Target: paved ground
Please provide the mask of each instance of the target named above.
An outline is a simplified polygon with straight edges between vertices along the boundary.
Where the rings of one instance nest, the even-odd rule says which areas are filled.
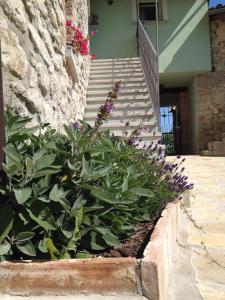
[[[189,176],[191,181],[195,184],[195,188],[191,194],[190,206],[185,213],[184,225],[178,242],[180,245],[180,259],[181,263],[177,267],[174,285],[172,286],[176,288],[176,300],[225,300],[225,158],[189,156],[186,162],[186,172]]]
[[[0,299],[3,300],[27,300],[25,299],[33,300],[147,300],[146,298],[139,296],[126,295],[116,296],[104,296],[94,295],[88,296],[83,295],[69,296],[44,296],[28,297],[12,296],[8,295],[2,296],[1,294]]]

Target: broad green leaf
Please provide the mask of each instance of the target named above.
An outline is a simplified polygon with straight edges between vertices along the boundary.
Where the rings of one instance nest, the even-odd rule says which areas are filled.
[[[91,234],[91,249],[93,250],[100,251],[106,249],[107,245],[105,244],[104,240],[102,240],[100,236],[96,232],[92,231]]]
[[[88,187],[90,190],[92,195],[97,198],[103,201],[111,204],[115,204],[116,203],[116,199],[115,196],[107,191],[94,186],[92,187],[93,186],[88,186]]]
[[[16,148],[11,144],[8,144],[5,149],[6,156],[6,160],[7,164],[13,162],[18,168],[22,169],[23,167],[22,158],[20,154]]]
[[[155,196],[151,189],[138,187],[136,188],[132,188],[128,190],[136,195],[149,197],[153,197]]]
[[[56,230],[56,224],[53,216],[50,210],[46,205],[45,203],[39,201],[34,201],[29,209],[27,207],[27,210],[31,218],[42,227],[47,231],[50,230]]]
[[[24,203],[31,197],[32,193],[32,189],[30,187],[26,187],[24,188],[18,189],[14,189],[14,193],[17,201],[19,205]]]
[[[55,160],[56,155],[50,154],[52,155],[45,155],[39,159],[35,162],[35,168],[38,170],[44,169],[50,167],[51,167]]]
[[[9,250],[10,252],[11,246],[9,243],[2,243],[4,244],[0,244],[0,256],[2,256],[8,254]]]
[[[29,239],[28,241],[20,242],[16,242],[16,246],[20,252],[21,252],[26,255],[31,256],[36,256],[36,252],[35,248],[33,244]]]
[[[33,232],[21,232],[16,235],[16,240],[19,242],[21,242],[32,239],[34,237],[35,233]]]
[[[59,202],[67,212],[68,211],[70,210],[70,203],[67,201],[66,196],[68,193],[69,192],[64,192],[63,189],[58,188],[58,187],[57,183],[52,189],[49,195],[49,197],[52,201],[57,202]]]
[[[13,207],[8,204],[0,204],[0,242],[2,242],[9,233],[12,228],[14,218]]]
[[[48,239],[47,238],[43,238],[45,239],[39,241],[38,249],[43,253],[48,253],[48,249],[47,244]]]
[[[110,232],[109,232],[104,235],[102,237],[108,245],[117,248],[115,247],[119,247],[121,246],[121,242],[119,240],[115,235]]]

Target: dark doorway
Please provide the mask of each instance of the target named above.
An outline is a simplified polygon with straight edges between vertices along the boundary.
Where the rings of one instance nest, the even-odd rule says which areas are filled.
[[[188,95],[187,88],[173,88],[165,89],[165,88],[160,90],[160,117],[162,137],[162,141],[166,147],[166,154],[169,155],[186,154],[190,154],[190,123],[189,114]]]

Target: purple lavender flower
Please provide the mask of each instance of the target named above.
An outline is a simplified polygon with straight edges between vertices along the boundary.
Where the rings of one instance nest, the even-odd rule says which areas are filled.
[[[74,125],[75,128],[79,130],[82,128],[80,127],[82,127],[80,122],[78,121],[76,121]]]

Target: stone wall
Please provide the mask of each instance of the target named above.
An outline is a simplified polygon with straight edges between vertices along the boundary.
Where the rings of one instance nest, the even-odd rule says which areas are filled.
[[[224,72],[225,70],[225,13],[220,14],[212,15],[210,17],[210,28],[211,40],[212,60],[212,69],[217,72],[220,71]]]
[[[196,104],[197,142],[197,152],[207,149],[208,142],[213,141],[220,141],[222,132],[225,132],[225,13],[212,15],[210,17],[211,52],[212,56],[212,70],[209,74],[199,75],[195,77],[194,84]]]
[[[66,0],[45,0],[0,0],[0,33],[2,44],[3,76],[4,76],[4,102],[24,113],[35,116],[39,113],[42,120],[51,123],[55,128],[60,128],[62,123],[71,122],[83,116],[86,98],[86,91],[88,82],[90,58],[78,55],[74,55],[73,59],[77,73],[77,78],[73,76],[66,60],[66,31],[65,22],[68,15],[77,25],[77,21],[83,33],[87,34],[88,30],[88,0]],[[69,6],[73,12],[71,16],[68,7]]]
[[[213,141],[221,141],[221,135],[225,130],[225,73],[221,72],[213,72],[206,75],[200,75],[195,78],[195,86],[197,106],[197,136],[198,152],[207,149],[208,142]]]

